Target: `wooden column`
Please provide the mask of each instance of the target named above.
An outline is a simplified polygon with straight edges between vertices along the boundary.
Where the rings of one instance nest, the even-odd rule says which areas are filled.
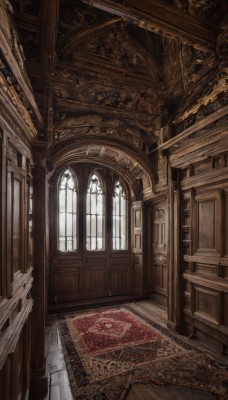
[[[170,166],[169,171],[169,256],[168,254],[169,261],[168,284],[168,327],[178,332],[181,328],[181,285],[181,262],[180,255],[181,251],[180,242],[180,200],[179,177],[179,171],[174,169],[173,170]]]
[[[33,288],[34,308],[32,318],[32,352],[31,363],[32,373],[30,389],[30,395],[47,392],[48,384],[46,373],[45,348],[44,346],[46,303],[46,286],[45,282],[46,258],[46,235],[45,231],[46,227],[46,184],[45,179],[46,175],[44,166],[36,165],[33,172],[34,184],[34,283]]]

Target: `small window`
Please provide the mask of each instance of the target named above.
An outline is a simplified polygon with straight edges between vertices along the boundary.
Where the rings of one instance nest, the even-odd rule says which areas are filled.
[[[58,190],[59,194],[58,199],[59,200],[58,207],[59,222],[58,225],[58,250],[64,252],[71,251],[75,251],[77,248],[77,191],[76,180],[73,175],[68,168],[62,175],[60,181]]]
[[[104,189],[103,184],[98,174],[94,173],[90,176],[88,184],[87,192],[86,207],[86,250],[104,250]]]
[[[126,194],[124,189],[119,180],[114,184],[113,197],[113,208],[112,213],[113,219],[112,217],[113,229],[113,250],[125,250],[127,247],[127,228],[126,230],[127,222],[127,207]]]

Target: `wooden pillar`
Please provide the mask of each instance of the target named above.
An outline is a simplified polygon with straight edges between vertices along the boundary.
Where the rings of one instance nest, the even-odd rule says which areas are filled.
[[[169,261],[168,282],[168,327],[176,331],[180,331],[181,327],[181,300],[181,260],[180,231],[181,227],[180,218],[181,215],[180,210],[180,199],[179,176],[179,171],[173,169],[169,166],[169,253],[168,257]]]
[[[46,286],[45,282],[46,272],[46,233],[46,184],[45,179],[46,175],[44,166],[36,165],[33,172],[34,184],[34,278],[33,291],[34,307],[32,317],[32,348],[31,365],[32,371],[30,389],[30,396],[40,393],[46,393],[48,386],[48,382],[46,374],[45,345],[44,347],[45,331],[46,299]]]

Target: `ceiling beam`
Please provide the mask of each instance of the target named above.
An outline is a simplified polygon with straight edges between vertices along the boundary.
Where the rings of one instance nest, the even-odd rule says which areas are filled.
[[[177,38],[177,36],[182,43],[187,43],[192,44],[199,48],[215,48],[216,32],[216,26],[195,16],[191,16],[183,12],[177,8],[158,3],[157,0],[125,0],[123,5],[109,0],[81,0],[85,3],[113,14],[129,20],[146,30],[161,34],[161,33],[165,36]]]
[[[42,110],[44,117],[44,130],[41,134],[46,140],[51,140],[53,132],[53,86],[52,79],[54,68],[55,54],[55,50],[57,38],[58,25],[59,11],[59,0],[48,0],[50,1],[42,0],[42,14],[41,35],[42,39],[41,46],[42,62],[41,60],[42,82],[42,94],[43,98],[42,105]]]

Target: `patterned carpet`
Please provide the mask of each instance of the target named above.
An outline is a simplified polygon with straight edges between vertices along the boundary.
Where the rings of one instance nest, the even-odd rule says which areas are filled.
[[[177,385],[182,387],[191,388],[214,394],[219,399],[228,399],[228,372],[224,366],[217,363],[205,352],[200,352],[194,349],[188,344],[157,323],[126,306],[113,308],[94,310],[60,317],[59,328],[67,368],[73,395],[76,400],[125,400],[133,384]]]

